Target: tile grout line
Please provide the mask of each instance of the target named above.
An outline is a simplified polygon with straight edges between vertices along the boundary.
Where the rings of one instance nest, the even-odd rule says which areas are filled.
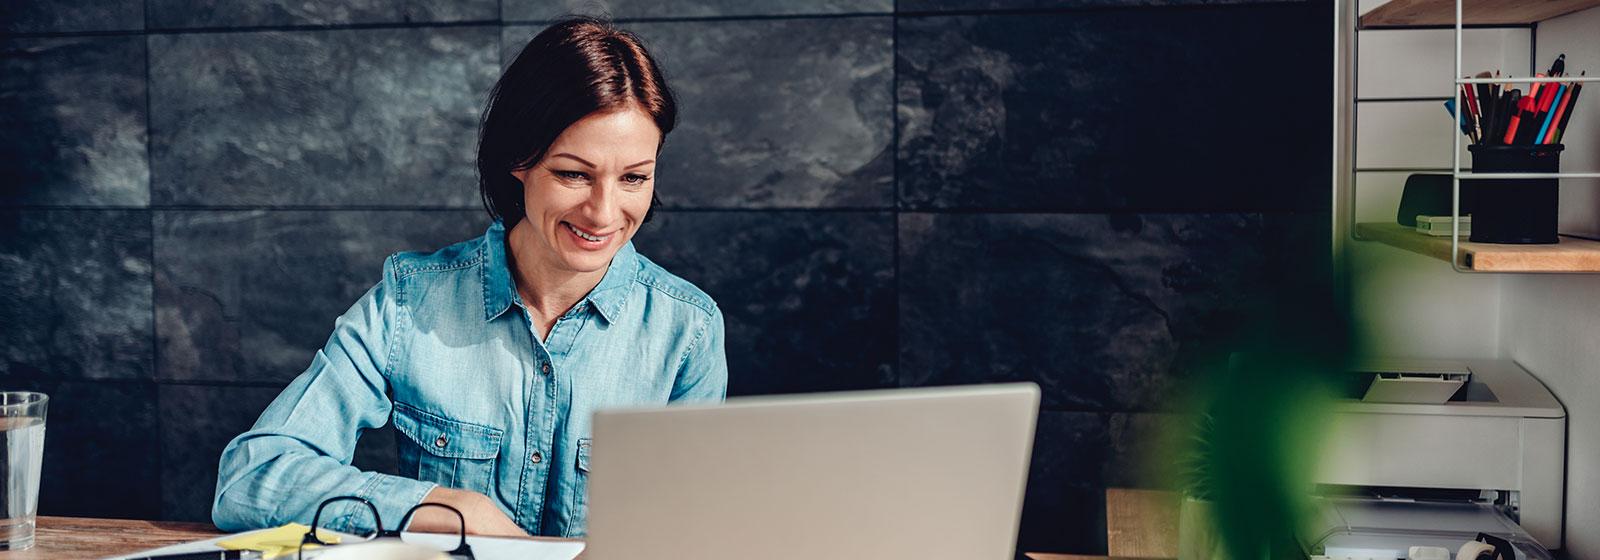
[[[1133,7],[1116,5],[1013,9],[925,10],[899,11],[897,6],[890,12],[805,13],[801,14],[751,14],[727,16],[662,17],[626,17],[613,19],[614,23],[737,22],[772,20],[901,17],[1024,16],[1035,15],[1067,15],[1085,12],[1127,10],[1198,9],[1227,9],[1294,4],[1288,1],[1278,2],[1269,1],[1251,4],[1227,4],[1211,6],[1167,5]],[[501,14],[494,19],[449,21],[263,25],[153,28],[148,25],[148,7],[145,15],[146,25],[144,30],[48,31],[0,33],[0,39],[90,36],[105,36],[292,31],[329,31],[375,29],[407,29],[487,26],[520,26],[547,25],[557,20],[505,20],[501,1]],[[1466,26],[1470,29],[1520,29],[1533,27],[1521,24]],[[1384,30],[1379,26],[1370,30]]]
[[[150,319],[150,342],[152,398],[155,404],[153,421],[158,452],[155,457],[155,503],[151,505],[161,519],[169,518],[166,508],[166,487],[162,480],[168,451],[165,444],[161,396],[161,386],[155,381],[159,376],[160,367],[155,274],[156,267],[155,210],[146,209],[149,243]],[[152,153],[152,146],[154,137],[151,114],[152,99],[151,43],[148,31],[150,27],[150,0],[143,0],[143,29],[139,35],[143,44],[146,136],[145,141],[146,175],[146,207],[150,206],[153,198],[155,181]]]
[[[900,46],[899,27],[899,0],[891,0],[891,44],[890,55],[891,89],[889,99],[891,123],[890,151],[892,155],[891,176],[891,196],[894,209],[891,216],[893,232],[892,239],[892,272],[894,279],[893,299],[891,304],[894,318],[894,330],[891,338],[894,352],[892,373],[895,387],[904,387],[904,368],[901,362],[902,342],[901,276],[900,250],[901,242],[900,214],[901,210],[900,183],[900,155],[899,151],[901,130],[898,115],[898,51]]]
[[[1127,215],[1153,215],[1260,214],[1283,215],[1328,213],[1327,209],[1288,207],[1235,207],[1219,208],[1142,207],[1122,208],[1113,207],[1049,208],[949,207],[900,208],[892,207],[748,207],[667,207],[660,210],[668,214],[726,214],[749,213],[798,214],[840,214],[883,213],[899,216],[909,214],[962,215],[1050,215],[1073,216]],[[0,212],[35,211],[122,211],[177,212],[291,212],[319,213],[352,212],[397,213],[411,212],[474,213],[481,212],[481,208],[463,207],[309,206],[193,206],[175,205],[119,206],[24,205],[0,207]],[[1448,171],[1448,169],[1416,168],[1393,169],[1385,168],[1363,168],[1360,172]]]

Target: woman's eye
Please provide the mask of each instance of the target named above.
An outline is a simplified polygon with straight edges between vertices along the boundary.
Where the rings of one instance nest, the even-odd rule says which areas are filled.
[[[571,171],[554,171],[555,175],[562,179],[575,180],[582,180],[587,178],[586,173]]]
[[[636,174],[630,174],[623,178],[625,183],[632,186],[636,186],[644,184],[650,177]]]

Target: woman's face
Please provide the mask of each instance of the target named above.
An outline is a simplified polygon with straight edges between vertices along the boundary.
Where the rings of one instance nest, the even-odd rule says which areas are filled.
[[[605,270],[614,255],[636,233],[650,207],[654,184],[655,158],[662,134],[648,114],[631,105],[628,109],[590,114],[570,126],[555,139],[541,160],[529,168],[512,171],[524,186],[525,219],[512,229],[537,228],[518,234],[528,241],[517,258],[534,260],[537,264],[564,272],[587,273]]]

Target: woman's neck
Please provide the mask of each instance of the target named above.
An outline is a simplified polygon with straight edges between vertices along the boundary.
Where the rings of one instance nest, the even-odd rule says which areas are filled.
[[[539,258],[537,231],[524,219],[514,226],[507,234],[507,260],[516,288],[525,308],[533,319],[539,337],[542,341],[558,319],[586,296],[604,277],[606,269],[590,272],[576,272],[564,270]]]

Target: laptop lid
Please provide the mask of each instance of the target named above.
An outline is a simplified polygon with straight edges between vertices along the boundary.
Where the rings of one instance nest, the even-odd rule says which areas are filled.
[[[724,405],[605,411],[595,413],[588,489],[590,534],[586,559],[692,558],[710,560],[853,558],[998,559],[1013,557],[1039,401],[1039,388],[1031,383],[731,399]]]

